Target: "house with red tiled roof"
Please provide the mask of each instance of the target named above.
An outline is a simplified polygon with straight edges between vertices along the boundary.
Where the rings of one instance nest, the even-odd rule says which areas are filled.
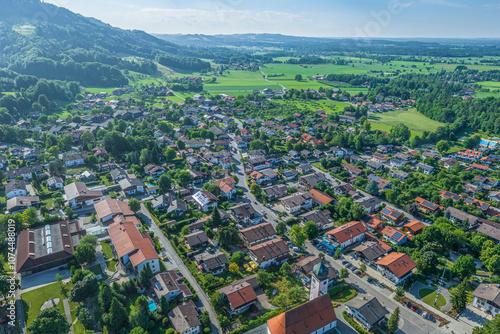
[[[450,191],[442,190],[444,191],[440,191],[439,193],[443,199],[446,199],[451,198],[454,202],[459,201],[462,197],[463,196],[454,193],[448,192]]]
[[[329,331],[337,326],[337,318],[330,298],[328,294],[324,294],[319,297],[278,315],[272,318],[267,321],[267,334],[319,334]]]
[[[437,204],[434,203],[424,199],[420,197],[415,198],[415,200],[417,204],[419,209],[427,213],[433,213],[443,208]]]
[[[401,232],[395,228],[390,226],[386,226],[382,231],[381,233],[383,236],[384,240],[391,242],[399,246],[402,245],[407,242],[408,238],[406,234]]]
[[[465,150],[467,151],[459,151],[455,153],[455,158],[471,162],[475,161],[482,158],[483,155],[482,152],[477,151],[469,149]]]
[[[397,285],[398,285],[408,278],[413,274],[413,270],[416,268],[416,264],[411,260],[407,254],[403,253],[392,252],[383,258],[379,260],[375,263],[377,266],[377,270],[386,277]]]
[[[381,232],[385,226],[385,222],[381,220],[379,216],[375,214],[367,214],[362,219],[368,231],[373,232]]]
[[[356,221],[352,221],[327,232],[326,234],[327,238],[331,241],[337,246],[343,248],[361,241],[365,240],[365,235],[366,229],[362,222]]]
[[[231,315],[237,315],[242,313],[249,309],[251,305],[255,304],[257,300],[257,296],[251,284],[247,282],[233,282],[233,283],[218,290],[218,292],[222,293],[223,297],[227,302],[229,306]]]
[[[467,197],[464,201],[465,204],[469,205],[473,205],[483,211],[487,211],[490,207],[490,204],[474,198],[472,197]]]
[[[472,163],[471,168],[478,171],[485,172],[483,171],[488,171],[489,169],[489,167],[485,165],[476,163]]]
[[[425,226],[425,224],[423,222],[416,220],[413,221],[404,225],[403,228],[404,231],[415,235],[418,234],[422,233],[423,229]]]
[[[221,190],[221,194],[229,199],[233,199],[231,198],[236,194],[237,190],[236,186],[235,188],[236,182],[233,177],[227,177],[227,178],[216,180],[213,183],[218,186]]]
[[[309,190],[309,192],[313,196],[315,204],[319,206],[321,206],[335,202],[335,199],[324,193],[323,192],[316,189],[313,189]]]
[[[114,251],[117,255],[122,264],[126,267],[129,266],[133,268],[135,273],[139,274],[145,266],[149,264],[153,273],[156,273],[160,271],[159,257],[155,250],[155,244],[147,232],[140,232],[132,221],[124,221],[122,222],[117,222],[110,225],[108,232],[114,247]]]
[[[119,201],[115,199],[106,199],[94,204],[94,208],[96,212],[97,217],[102,224],[109,221],[115,217],[119,215],[126,217],[134,215],[134,212],[130,209],[128,205],[128,201]]]

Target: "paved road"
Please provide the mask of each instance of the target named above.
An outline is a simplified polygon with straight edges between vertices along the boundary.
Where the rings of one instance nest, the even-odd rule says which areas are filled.
[[[278,85],[281,87],[284,92],[286,92],[287,88],[281,84],[276,82],[271,82],[273,81],[268,80],[267,76],[266,72],[265,74],[261,69],[259,65],[259,70],[262,75],[264,76],[264,80],[268,82],[273,84]]]
[[[63,302],[64,309],[66,317],[66,318],[68,322],[71,326],[70,327],[69,333],[72,334],[74,333],[72,321],[68,299],[64,299]]]
[[[205,310],[209,312],[211,323],[211,333],[216,333],[214,334],[222,333],[217,317],[217,315],[208,297],[185,265],[161,230],[152,219],[147,209],[143,203],[141,203],[141,208],[140,215],[144,220],[150,229],[157,236],[160,243],[167,251],[169,257],[179,270],[184,277],[188,280],[198,296]]]

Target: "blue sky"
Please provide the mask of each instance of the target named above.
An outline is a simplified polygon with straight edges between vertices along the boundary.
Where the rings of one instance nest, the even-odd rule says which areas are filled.
[[[117,27],[128,29],[139,29],[150,33],[217,34],[256,33],[277,33],[301,36],[336,37],[445,37],[470,38],[484,37],[491,38],[500,37],[500,32],[497,23],[500,6],[499,0],[320,0],[313,1],[295,0],[140,0],[43,0],[87,16],[91,16]]]

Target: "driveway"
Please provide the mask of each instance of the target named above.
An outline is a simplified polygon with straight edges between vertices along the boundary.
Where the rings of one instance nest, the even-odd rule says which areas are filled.
[[[22,292],[24,293],[28,291],[33,290],[48,284],[55,283],[56,281],[56,275],[59,274],[65,279],[72,277],[69,269],[65,269],[59,270],[57,267],[52,269],[30,275],[26,276],[21,279]]]

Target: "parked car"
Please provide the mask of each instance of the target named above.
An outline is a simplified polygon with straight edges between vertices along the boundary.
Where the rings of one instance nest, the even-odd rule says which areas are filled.
[[[344,265],[346,265],[348,262],[349,261],[343,260],[342,263]]]
[[[422,315],[423,318],[427,319],[428,313],[427,312],[423,312]]]
[[[411,303],[412,302],[407,302],[406,305],[407,308],[411,309],[413,306]]]
[[[300,250],[300,248],[298,247],[292,247],[292,250],[296,252],[299,252]]]

